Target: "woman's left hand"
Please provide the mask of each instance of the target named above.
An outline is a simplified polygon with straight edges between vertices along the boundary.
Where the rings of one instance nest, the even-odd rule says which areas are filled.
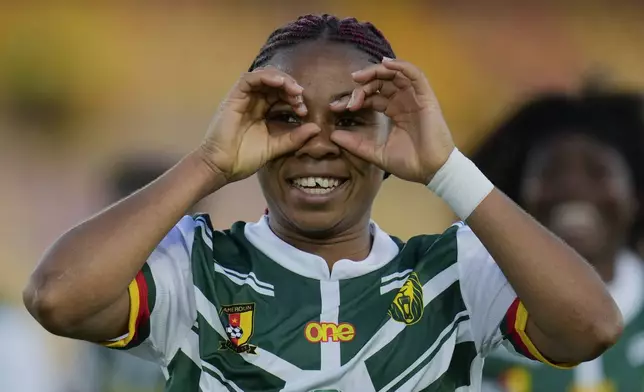
[[[384,59],[382,63],[374,65],[356,72],[352,75],[355,82],[359,84],[349,98],[340,101],[332,105],[333,111],[372,109],[383,113],[391,119],[392,123],[390,131],[386,139],[372,140],[363,134],[342,130],[335,130],[331,136],[332,140],[347,151],[378,166],[384,170],[402,179],[421,183],[426,185],[445,162],[455,147],[449,130],[443,117],[437,100],[424,74],[412,64],[398,60]]]

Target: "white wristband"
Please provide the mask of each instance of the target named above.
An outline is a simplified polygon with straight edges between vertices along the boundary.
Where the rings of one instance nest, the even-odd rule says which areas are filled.
[[[494,188],[494,186],[488,178],[478,169],[474,163],[461,153],[458,149],[454,148],[444,165],[438,170],[430,182],[427,187],[446,202],[460,219],[466,220],[487,195],[489,195]]]

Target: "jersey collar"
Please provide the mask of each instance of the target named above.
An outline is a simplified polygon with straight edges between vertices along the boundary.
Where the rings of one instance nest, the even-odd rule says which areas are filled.
[[[299,275],[318,280],[337,280],[348,279],[364,275],[381,268],[392,260],[399,253],[399,246],[371,220],[370,229],[374,238],[371,250],[367,258],[361,261],[355,261],[344,259],[335,263],[330,274],[326,261],[319,256],[302,251],[283,241],[273,233],[268,224],[267,216],[263,216],[258,222],[246,224],[244,230],[245,236],[249,242],[275,262],[285,268]]]

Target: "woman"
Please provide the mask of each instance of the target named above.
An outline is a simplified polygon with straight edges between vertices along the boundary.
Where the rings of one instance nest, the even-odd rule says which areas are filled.
[[[593,358],[612,345],[621,333],[621,316],[600,278],[580,256],[542,227],[498,191],[477,168],[456,149],[431,88],[420,69],[397,59],[386,40],[373,25],[350,19],[308,15],[277,30],[270,37],[248,72],[241,77],[219,108],[202,145],[155,182],[63,235],[43,258],[24,293],[26,306],[45,328],[57,334],[128,350],[161,365],[167,377],[167,390],[308,391],[439,390],[479,390],[483,357],[504,338],[526,347],[525,355],[565,367]],[[428,186],[470,225],[456,224],[441,235],[415,237],[405,244],[383,232],[370,218],[371,206],[386,173]],[[202,197],[257,172],[270,211],[256,223],[239,223],[224,232],[213,231],[206,215],[181,218]],[[504,317],[518,321],[501,334],[499,327]]]
[[[637,199],[644,186],[644,168],[641,163],[644,152],[644,129],[641,98],[635,95],[594,93],[580,97],[554,95],[542,96],[527,104],[505,122],[475,155],[474,160],[496,185],[549,229],[565,241],[589,261],[607,284],[624,317],[626,327],[622,339],[602,356],[590,362],[582,364],[572,371],[563,371],[526,362],[502,349],[492,354],[486,362],[484,377],[490,384],[489,390],[513,392],[530,391],[639,391],[644,383],[644,265],[633,251],[642,222]]]

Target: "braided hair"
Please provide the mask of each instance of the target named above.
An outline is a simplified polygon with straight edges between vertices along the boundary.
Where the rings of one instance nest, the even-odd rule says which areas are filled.
[[[347,18],[341,19],[332,15],[324,14],[322,15],[305,15],[275,30],[269,37],[250,67],[249,72],[266,65],[279,50],[291,47],[306,42],[319,40],[343,43],[349,44],[372,57],[379,63],[384,57],[395,58],[393,50],[390,44],[381,32],[372,24],[368,22],[360,22],[354,18]]]

